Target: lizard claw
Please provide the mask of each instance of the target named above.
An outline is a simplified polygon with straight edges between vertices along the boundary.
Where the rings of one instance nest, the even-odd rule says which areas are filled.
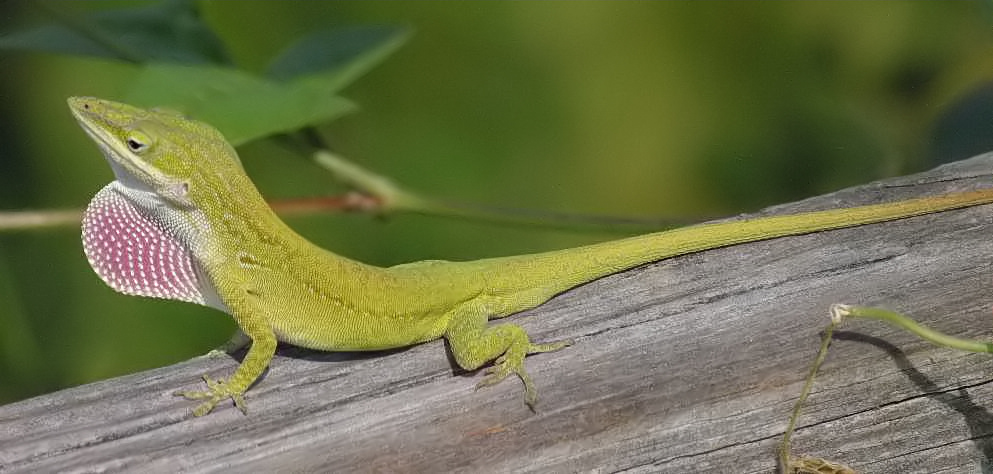
[[[509,358],[504,354],[494,361],[494,364],[484,370],[485,377],[474,387],[477,389],[493,385],[500,382],[512,373],[516,374],[521,380],[525,387],[525,402],[532,411],[535,411],[535,405],[537,401],[537,394],[531,379],[524,369],[523,364],[523,356],[519,357],[516,361]]]
[[[173,393],[173,395],[183,397],[190,400],[198,400],[207,399],[193,410],[194,416],[203,416],[211,412],[217,404],[227,398],[231,398],[235,405],[243,414],[247,414],[247,410],[245,406],[242,393],[232,390],[225,380],[221,379],[215,380],[204,374],[203,379],[207,385],[207,391],[178,391]]]
[[[524,358],[526,354],[556,351],[572,344],[572,341],[566,340],[543,344],[529,344],[526,351],[509,349],[494,361],[492,365],[484,370],[485,377],[476,385],[476,389],[496,384],[500,382],[512,373],[517,375],[524,385],[525,391],[524,396],[526,405],[534,412],[537,401],[537,392],[530,377],[524,369]]]
[[[495,385],[507,377],[511,373],[512,369],[508,366],[506,354],[502,355],[493,362],[493,365],[484,369],[484,377],[475,387],[476,390],[485,387]]]

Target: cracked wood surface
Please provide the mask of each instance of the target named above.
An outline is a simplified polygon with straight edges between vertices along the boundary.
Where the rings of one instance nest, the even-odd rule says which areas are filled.
[[[200,388],[199,375],[227,376],[237,364],[231,357],[201,359],[60,391],[0,407],[0,472],[173,471],[415,472],[436,471],[553,472],[598,471],[768,473],[775,469],[775,450],[827,321],[828,305],[837,302],[877,305],[905,312],[919,321],[956,336],[978,338],[993,334],[993,238],[993,205],[886,223],[717,249],[647,265],[573,289],[538,308],[509,318],[528,328],[535,341],[574,338],[576,346],[526,360],[540,395],[537,415],[524,407],[520,383],[510,379],[490,389],[472,390],[480,374],[455,374],[440,340],[400,351],[372,353],[322,353],[282,347],[265,377],[247,395],[248,417],[226,403],[199,420],[189,415],[194,403],[171,396],[173,390]],[[851,321],[840,330],[799,424],[794,452],[844,462],[864,472],[895,473],[984,472],[993,461],[993,389],[990,357],[938,348],[879,322]],[[985,155],[924,173],[859,187],[767,210],[781,213],[887,201],[992,186],[993,155]]]

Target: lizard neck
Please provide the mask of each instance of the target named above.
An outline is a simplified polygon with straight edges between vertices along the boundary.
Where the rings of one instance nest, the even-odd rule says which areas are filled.
[[[195,202],[207,224],[205,244],[197,251],[196,259],[200,261],[212,281],[225,283],[224,287],[217,290],[222,300],[241,297],[238,293],[248,290],[259,292],[283,291],[292,287],[346,294],[354,290],[349,286],[382,278],[382,269],[352,260],[319,247],[297,233],[278,217],[265,201],[247,175],[240,173],[223,184],[196,196]]]

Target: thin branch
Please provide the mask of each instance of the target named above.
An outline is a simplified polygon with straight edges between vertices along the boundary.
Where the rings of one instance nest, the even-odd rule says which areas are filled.
[[[0,231],[37,230],[58,227],[66,227],[76,225],[81,221],[82,211],[77,209],[58,209],[56,210],[16,211],[0,211]]]
[[[397,184],[388,178],[365,169],[326,150],[318,150],[314,155],[315,162],[329,171],[344,183],[378,200],[380,204],[379,212],[385,214],[397,212],[407,212],[456,218],[463,218],[514,225],[572,230],[626,233],[642,233],[694,223],[688,219],[642,219],[562,213],[524,209],[511,209],[445,201],[413,192]]]

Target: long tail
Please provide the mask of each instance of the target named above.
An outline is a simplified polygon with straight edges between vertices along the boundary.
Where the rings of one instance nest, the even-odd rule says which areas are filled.
[[[518,285],[547,288],[554,294],[586,282],[649,262],[725,246],[834,229],[846,228],[979,205],[993,203],[993,188],[975,191],[958,193],[864,206],[758,218],[749,220],[703,224],[564,250],[505,258],[507,271],[490,278],[507,279],[497,285],[508,289]]]

